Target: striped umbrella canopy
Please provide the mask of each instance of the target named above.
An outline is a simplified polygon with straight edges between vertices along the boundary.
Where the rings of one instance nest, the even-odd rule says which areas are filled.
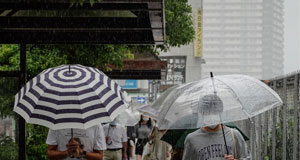
[[[121,89],[119,85],[108,77],[102,72],[95,68],[78,65],[62,65],[57,67],[46,69],[26,84],[15,96],[14,111],[20,115],[29,123],[42,125],[54,130],[58,129],[73,128],[85,129],[97,124],[102,123],[111,122],[116,116],[127,108],[126,100],[128,100],[127,93]]]

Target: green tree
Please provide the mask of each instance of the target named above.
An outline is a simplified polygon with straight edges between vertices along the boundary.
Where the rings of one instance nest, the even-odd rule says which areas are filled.
[[[16,160],[18,158],[17,155],[17,150],[18,146],[16,145],[11,137],[6,136],[2,134],[0,134],[0,158],[4,160]]]
[[[48,129],[47,127],[37,125],[27,124],[26,127],[27,136],[26,137],[26,147],[27,145],[26,155],[28,160],[45,160],[47,159],[47,155],[46,153],[47,149],[47,145],[45,142],[47,137]]]
[[[179,47],[183,45],[189,44],[193,40],[195,32],[193,27],[192,18],[192,7],[188,4],[188,0],[165,0],[165,9],[166,27],[166,31],[167,39],[166,37],[167,42],[166,44],[169,48],[169,46],[174,47]]]

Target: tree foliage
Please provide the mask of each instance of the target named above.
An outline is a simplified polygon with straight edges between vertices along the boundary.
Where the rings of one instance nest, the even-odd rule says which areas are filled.
[[[192,41],[194,37],[195,32],[193,27],[192,18],[192,7],[188,4],[188,0],[165,0],[165,9],[166,27],[167,43],[166,45],[173,47],[179,47],[182,45],[186,45]]]
[[[2,134],[0,134],[0,158],[4,160],[15,160],[18,158],[18,154],[17,151],[18,147],[11,137],[6,136]]]
[[[45,160],[47,159],[47,155],[46,153],[47,149],[47,145],[45,142],[47,137],[48,129],[47,127],[37,125],[27,124],[26,131],[27,131],[26,144],[27,147],[26,154],[28,160]]]

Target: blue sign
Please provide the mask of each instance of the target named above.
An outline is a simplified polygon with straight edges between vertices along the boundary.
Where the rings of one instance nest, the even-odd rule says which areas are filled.
[[[138,102],[144,104],[146,103],[146,98],[144,97],[136,97],[137,101]]]
[[[137,80],[125,80],[125,83],[121,84],[121,87],[124,89],[137,89]]]

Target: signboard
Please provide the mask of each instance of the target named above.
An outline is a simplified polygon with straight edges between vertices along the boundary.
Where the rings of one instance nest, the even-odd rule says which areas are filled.
[[[194,47],[194,56],[197,57],[202,57],[202,9],[200,8],[198,8],[196,13],[195,20],[195,32],[196,36],[195,34]]]
[[[144,104],[146,103],[146,98],[144,97],[136,97],[137,101],[138,102]]]
[[[163,85],[168,85],[181,84],[185,82],[185,77],[186,61],[186,57],[184,56],[170,56],[166,57],[159,57],[163,60],[167,61],[168,63],[167,67],[166,76],[165,80],[162,80],[161,83]]]
[[[122,87],[120,88],[127,89],[137,89],[137,80],[117,80],[117,83]]]

